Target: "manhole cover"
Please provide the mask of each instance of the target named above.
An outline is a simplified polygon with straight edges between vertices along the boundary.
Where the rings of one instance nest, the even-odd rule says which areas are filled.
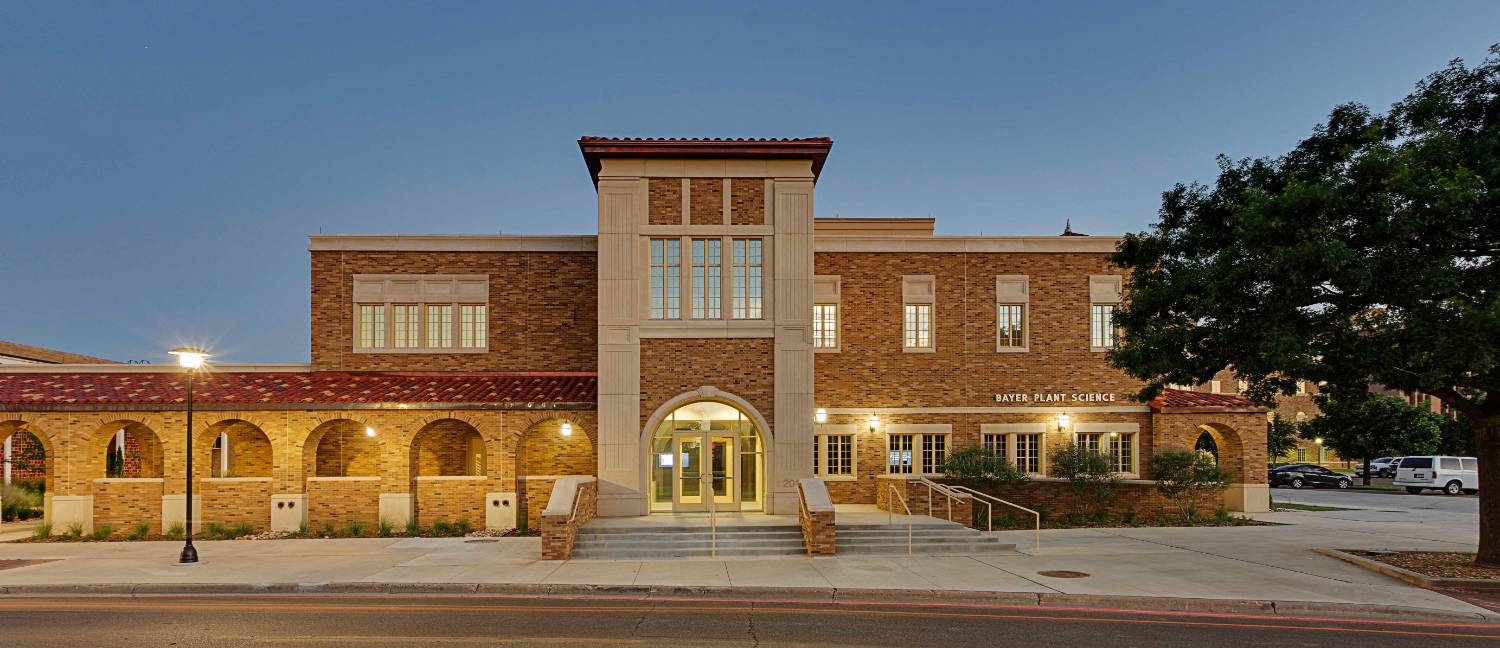
[[[9,559],[7,560],[0,560],[0,570],[5,570],[52,562],[57,559]]]
[[[1089,574],[1084,572],[1063,570],[1050,570],[1037,572],[1039,575],[1054,578],[1082,578],[1089,577]]]
[[[483,538],[479,539],[473,539],[465,540],[465,543],[495,543],[499,541],[497,539],[489,538]]]

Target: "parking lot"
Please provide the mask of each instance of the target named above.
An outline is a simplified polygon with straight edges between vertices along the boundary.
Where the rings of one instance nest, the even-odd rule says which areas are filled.
[[[1407,494],[1404,490],[1378,491],[1352,489],[1348,490],[1303,488],[1299,490],[1284,487],[1271,489],[1271,497],[1274,502],[1286,502],[1324,506],[1411,512],[1437,512],[1462,516],[1466,515],[1473,516],[1477,524],[1478,508],[1478,497],[1474,495],[1447,496],[1438,491],[1426,491],[1417,495]],[[1372,479],[1372,484],[1390,484],[1390,479]],[[1361,484],[1361,480],[1356,479],[1355,484]]]

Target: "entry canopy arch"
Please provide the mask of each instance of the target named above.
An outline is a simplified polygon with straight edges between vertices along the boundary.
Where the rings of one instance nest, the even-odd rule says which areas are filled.
[[[0,458],[8,461],[5,467],[12,481],[25,481],[40,472],[47,491],[53,492],[54,466],[54,448],[51,437],[39,427],[24,420],[0,421],[0,445],[9,442],[9,456]]]
[[[161,440],[157,432],[141,421],[125,419],[102,422],[95,430],[92,446],[93,454],[100,459],[92,471],[94,477],[123,478],[164,478],[164,453]]]

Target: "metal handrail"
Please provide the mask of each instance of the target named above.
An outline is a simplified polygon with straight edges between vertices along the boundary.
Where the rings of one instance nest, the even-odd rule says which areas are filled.
[[[981,499],[987,506],[987,517],[988,533],[993,534],[993,506],[990,502],[985,500],[990,500],[1024,511],[1033,515],[1035,519],[1035,552],[1040,553],[1040,516],[1039,512],[1002,499],[986,493],[981,492],[969,487],[960,485],[950,485],[949,488],[959,492],[967,493]]]
[[[700,491],[706,500],[709,517],[711,536],[711,558],[717,558],[717,525],[716,514],[717,510],[715,493],[712,489],[712,476],[711,472],[700,473]]]
[[[954,500],[958,498],[958,493],[946,486],[933,481],[925,477],[921,477],[917,481],[927,487],[928,503],[928,515],[932,517],[932,494],[935,489],[947,498],[947,515],[946,519],[951,522],[953,518],[952,508]]]
[[[907,518],[908,536],[908,554],[912,555],[912,515],[905,498],[899,493],[894,485],[888,485],[891,502],[899,501],[906,513]],[[894,504],[890,503],[888,506],[888,525],[893,524]]]

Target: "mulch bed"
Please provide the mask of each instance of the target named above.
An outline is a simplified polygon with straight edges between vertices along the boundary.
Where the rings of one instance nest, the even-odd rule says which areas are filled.
[[[1412,571],[1427,576],[1437,578],[1448,578],[1500,580],[1500,567],[1479,566],[1474,563],[1475,554],[1456,552],[1427,552],[1407,551],[1394,553],[1374,552],[1352,552],[1363,557]]]

